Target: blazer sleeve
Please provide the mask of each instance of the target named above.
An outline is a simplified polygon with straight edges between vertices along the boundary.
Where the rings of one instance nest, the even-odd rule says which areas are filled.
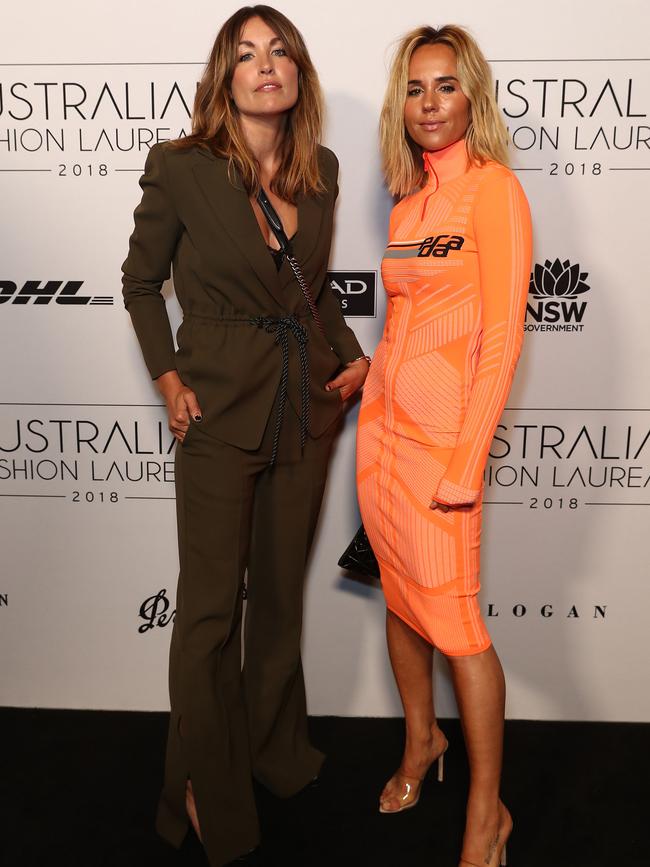
[[[134,213],[135,228],[130,238],[128,255],[122,266],[124,303],[130,315],[146,364],[153,380],[167,371],[176,369],[174,341],[164,299],[161,293],[163,282],[170,277],[172,261],[182,227],[170,195],[163,145],[158,143],[151,148],[146,160],[144,173],[139,182],[143,192],[141,201]]]
[[[493,436],[507,400],[521,348],[532,253],[532,237],[530,212],[525,195],[516,177],[506,170],[498,170],[486,178],[479,193],[474,218],[478,258],[482,315],[482,333],[479,358],[465,416],[451,460],[433,496],[435,500],[454,506],[474,503],[480,495],[483,474]]]
[[[328,340],[342,364],[346,364],[365,355],[353,331],[346,323],[339,303],[327,281],[320,294],[317,304]]]
[[[363,351],[353,331],[347,324],[343,315],[340,304],[333,292],[326,277],[325,281],[317,300],[317,305],[328,340],[342,364],[346,364],[364,355]],[[329,162],[327,169],[328,173],[331,177],[331,182],[334,186],[332,210],[338,196],[338,160],[333,152],[323,148]]]

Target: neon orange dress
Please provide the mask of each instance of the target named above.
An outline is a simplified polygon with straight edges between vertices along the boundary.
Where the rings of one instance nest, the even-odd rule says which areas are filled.
[[[399,202],[391,213],[388,244],[382,263],[382,276],[388,299],[385,327],[364,388],[357,438],[357,484],[362,519],[381,568],[381,578],[388,608],[447,655],[468,655],[485,651],[491,643],[477,603],[483,474],[492,438],[508,395],[521,346],[531,262],[531,228],[528,202],[514,173],[496,162],[469,168],[464,139],[441,151],[424,154],[428,180],[425,188]],[[445,512],[428,508],[432,499],[460,507]]]

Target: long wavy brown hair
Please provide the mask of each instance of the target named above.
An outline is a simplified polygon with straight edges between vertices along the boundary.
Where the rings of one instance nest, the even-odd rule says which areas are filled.
[[[299,194],[317,194],[325,189],[318,162],[318,145],[322,134],[323,102],[319,80],[302,36],[293,23],[279,11],[266,5],[240,7],[223,25],[217,35],[196,93],[192,116],[192,134],[171,143],[174,148],[183,149],[196,145],[208,148],[217,156],[229,160],[229,177],[234,184],[238,173],[249,196],[255,196],[259,190],[259,165],[243,135],[238,111],[231,95],[231,83],[239,54],[238,49],[243,27],[251,18],[259,17],[282,39],[285,49],[298,68],[298,98],[294,107],[288,112],[280,166],[271,183],[271,190],[281,198],[293,203]]]
[[[421,188],[426,178],[422,161],[422,148],[413,141],[406,131],[404,120],[404,106],[407,94],[409,65],[413,53],[422,45],[445,44],[455,51],[460,88],[470,102],[470,121],[465,136],[469,161],[479,165],[491,160],[508,165],[508,135],[505,123],[496,101],[490,67],[476,42],[467,30],[457,25],[447,25],[438,29],[428,26],[419,27],[406,34],[399,42],[392,64],[380,120],[380,142],[384,171],[390,192],[401,197]]]

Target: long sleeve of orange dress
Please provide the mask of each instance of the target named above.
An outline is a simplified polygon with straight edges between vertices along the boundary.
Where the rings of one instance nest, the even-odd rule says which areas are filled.
[[[452,457],[436,491],[432,494],[437,500],[451,505],[474,503],[480,494],[483,474],[493,436],[508,397],[521,348],[531,261],[531,233],[528,203],[518,181],[508,170],[492,171],[483,184],[474,211],[474,231],[478,260],[481,306],[481,337],[477,368],[472,384],[466,413]]]
[[[441,151],[424,154],[428,180],[421,190],[397,203],[391,215],[388,243],[381,266],[388,305],[385,325],[364,390],[357,437],[357,485],[362,519],[380,566],[387,607],[449,656],[483,652],[491,644],[478,605],[483,474],[493,434],[507,399],[521,347],[532,247],[530,215],[525,195],[514,173],[497,163],[469,164],[464,140]],[[429,509],[432,498],[456,507],[447,512]]]

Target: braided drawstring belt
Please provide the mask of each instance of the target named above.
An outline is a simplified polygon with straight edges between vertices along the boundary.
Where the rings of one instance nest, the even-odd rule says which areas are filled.
[[[293,335],[297,342],[299,351],[301,407],[300,418],[300,445],[303,450],[310,423],[310,380],[307,347],[308,335],[306,330],[293,315],[281,317],[258,316],[249,320],[251,324],[268,332],[275,334],[275,341],[281,349],[282,361],[282,366],[278,400],[278,405],[271,457],[269,465],[274,465],[277,455],[280,434],[287,398],[289,371],[289,332]]]

